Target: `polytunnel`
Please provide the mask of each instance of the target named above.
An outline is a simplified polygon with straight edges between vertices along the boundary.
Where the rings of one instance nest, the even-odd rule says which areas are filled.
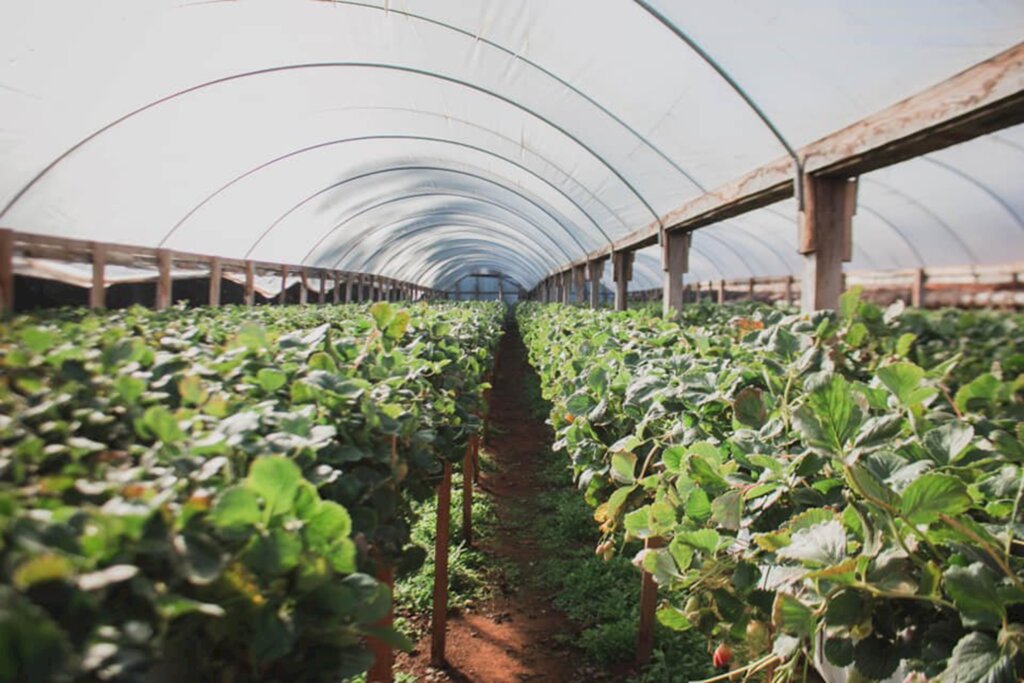
[[[140,2],[113,0],[103,3],[7,3],[0,11],[0,150],[0,216],[18,272],[102,286],[123,277],[112,271],[89,276],[89,265],[52,265],[54,259],[161,268],[167,280],[198,269],[253,283],[262,273],[269,293],[296,278],[334,284],[359,274],[416,294],[457,292],[462,278],[496,274],[527,296],[564,298],[591,278],[610,289],[664,289],[667,302],[678,300],[681,284],[779,277],[802,281],[806,307],[834,304],[842,274],[1013,264],[1024,254],[1024,134],[1022,113],[1024,5],[1015,0],[871,2],[671,2],[640,0],[480,2],[348,1]],[[845,182],[849,217],[818,220],[840,196],[834,188],[812,202],[831,179]],[[842,243],[848,253],[832,258],[829,245]]]

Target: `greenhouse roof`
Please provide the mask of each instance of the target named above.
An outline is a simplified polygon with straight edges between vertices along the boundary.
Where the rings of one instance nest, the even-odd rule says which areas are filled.
[[[991,88],[1019,94],[1024,88],[1019,44],[1024,33],[1024,4],[1018,0],[784,1],[523,0],[518,2],[293,0],[9,2],[0,7],[0,225],[22,232],[338,270],[370,272],[442,289],[473,272],[503,272],[527,289],[571,263],[609,252],[632,235],[639,247],[672,223],[680,208],[762,167],[787,159],[813,143],[1015,48],[1013,72]],[[1024,127],[1004,129],[861,175],[851,268],[874,269],[1003,262],[1024,257]],[[800,261],[795,246],[796,198],[720,221],[695,235],[690,275],[700,280],[795,273]]]

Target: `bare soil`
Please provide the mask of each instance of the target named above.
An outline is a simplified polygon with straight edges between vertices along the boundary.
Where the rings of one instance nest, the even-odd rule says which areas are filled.
[[[505,581],[496,589],[494,597],[466,611],[449,615],[447,642],[447,668],[435,670],[429,666],[430,642],[429,631],[411,654],[398,656],[397,669],[417,676],[420,681],[467,683],[512,683],[533,682],[572,683],[594,678],[581,666],[580,657],[566,642],[573,629],[566,618],[552,606],[552,596],[535,587],[535,582],[518,580],[512,585]],[[484,447],[494,468],[483,473],[476,494],[493,497],[499,523],[476,542],[479,548],[493,558],[495,566],[512,566],[511,577],[529,577],[540,554],[530,511],[537,508],[530,502],[546,489],[538,474],[549,451],[550,431],[543,421],[531,416],[523,380],[532,372],[517,331],[511,328],[502,340],[490,403],[490,421],[493,435]]]

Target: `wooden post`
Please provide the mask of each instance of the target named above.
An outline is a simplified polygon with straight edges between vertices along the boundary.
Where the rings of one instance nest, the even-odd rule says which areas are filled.
[[[279,302],[282,306],[286,303],[287,297],[287,285],[288,269],[287,265],[281,265],[281,291],[279,297]]]
[[[244,301],[246,306],[253,306],[255,302],[255,278],[254,265],[251,260],[245,260],[245,282]]]
[[[604,259],[596,259],[588,262],[588,275],[590,283],[589,302],[590,307],[595,309],[600,307],[601,297],[601,283],[604,271]]]
[[[572,269],[575,303],[582,304],[586,301],[585,290],[586,265],[581,265]]]
[[[340,274],[334,271],[333,290],[333,304],[340,304],[341,290],[341,283]]]
[[[751,277],[748,282],[748,299],[752,301],[755,299],[755,278]]]
[[[652,574],[642,570],[638,634],[636,654],[636,662],[638,666],[644,666],[649,663],[653,649],[657,602],[657,585]],[[645,538],[645,549],[652,550],[663,547],[664,541],[660,537]]]
[[[432,632],[431,647],[431,665],[435,667],[443,667],[445,663],[447,611],[448,599],[448,562],[450,522],[451,486],[452,467],[450,462],[445,461],[442,480],[438,488],[435,551],[435,570],[433,590]]]
[[[321,270],[319,273],[320,282],[319,283],[319,294],[318,303],[322,305],[326,303],[326,276],[325,271]]]
[[[354,285],[357,285],[358,281],[357,276],[348,273],[345,278],[345,288],[344,303],[353,303],[353,297]]]
[[[562,272],[561,279],[560,302],[563,304],[569,304],[571,299],[572,269]]]
[[[726,300],[726,284],[724,279],[720,279],[718,283],[717,292],[717,303],[720,305],[724,304]]]
[[[473,434],[469,438],[464,457],[462,479],[462,519],[463,539],[467,545],[472,545],[473,536],[472,525],[473,484],[475,473],[474,451],[476,447],[477,435]]]
[[[836,308],[842,291],[842,262],[850,260],[852,248],[852,217],[855,213],[856,203],[857,179],[805,176],[804,205],[799,240],[799,252],[804,255],[804,275],[802,280],[801,307],[803,312]]]
[[[914,307],[923,308],[926,306],[926,274],[923,268],[918,268],[914,271],[911,294],[911,302]]]
[[[367,679],[368,683],[392,683],[393,679],[394,651],[389,645],[371,636],[368,640],[369,649],[374,656],[374,660],[368,673]],[[388,587],[392,601],[387,615],[374,625],[383,628],[391,628],[394,620],[394,573],[393,568],[378,559],[375,575],[376,580]]]
[[[214,307],[219,307],[221,300],[222,268],[221,258],[213,257],[210,262],[209,302],[209,306]]]
[[[785,281],[785,295],[787,307],[793,305],[793,289],[794,279],[792,275],[787,275]]]
[[[299,302],[302,306],[308,303],[308,270],[303,266],[300,271],[300,287]]]
[[[172,265],[171,252],[165,249],[159,249],[157,253],[158,276],[155,307],[156,310],[163,310],[167,308],[171,305],[172,297],[172,290],[171,269]]]
[[[633,272],[634,252],[624,251],[618,251],[613,254],[613,277],[616,285],[614,306],[616,311],[625,311],[628,307],[628,283],[632,278]]]
[[[13,231],[9,229],[0,229],[0,311],[7,316],[13,314],[15,301],[14,286],[14,268],[13,264],[14,246],[14,240]]]
[[[664,233],[662,251],[663,283],[662,292],[664,316],[671,316],[683,309],[683,275],[688,269],[689,233],[677,231]]]
[[[105,280],[105,272],[106,252],[105,247],[101,244],[96,243],[92,245],[91,253],[92,267],[92,282],[89,294],[89,304],[91,309],[101,309],[105,308],[105,297],[106,293]]]

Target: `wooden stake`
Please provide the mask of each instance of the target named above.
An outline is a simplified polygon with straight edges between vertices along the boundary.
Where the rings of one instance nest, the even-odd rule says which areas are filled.
[[[12,314],[14,310],[14,273],[13,260],[14,244],[13,231],[9,229],[0,229],[0,310],[6,315]]]
[[[787,275],[785,281],[785,293],[787,307],[793,305],[793,289],[794,279],[792,275]]]
[[[300,272],[300,297],[299,302],[302,306],[308,303],[308,274],[307,269],[303,267]]]
[[[448,599],[448,563],[450,523],[451,486],[452,467],[450,462],[444,461],[443,480],[438,487],[435,553],[435,570],[433,592],[432,632],[431,649],[431,665],[435,667],[443,667],[445,663],[447,613]]]
[[[334,304],[340,304],[341,288],[341,282],[340,275],[336,272],[334,273],[333,300]]]
[[[245,263],[245,288],[244,297],[246,306],[253,306],[255,302],[255,280],[254,266],[253,262],[248,259]]]
[[[368,673],[368,683],[391,683],[394,679],[393,673],[394,657],[394,652],[390,645],[371,637],[368,641],[369,648],[374,657],[374,661]],[[383,628],[391,628],[394,620],[394,572],[391,566],[379,560],[377,564],[376,579],[388,587],[392,602],[388,614],[374,625]]]
[[[911,302],[914,307],[924,308],[926,303],[926,275],[923,268],[919,268],[914,271],[911,295]]]
[[[657,585],[654,580],[653,575],[646,571],[642,571],[639,621],[636,657],[637,666],[644,666],[649,663],[653,651],[655,616],[657,605]],[[658,537],[645,539],[645,549],[656,549],[664,546],[664,540]]]
[[[89,294],[89,304],[91,309],[101,309],[105,308],[105,297],[106,293],[105,282],[105,268],[106,258],[105,247],[101,244],[97,244],[93,246],[91,254],[92,260],[92,282]]]
[[[320,271],[319,294],[319,298],[318,303],[322,305],[326,303],[326,282],[325,275],[324,271]]]
[[[818,310],[836,308],[843,288],[842,262],[850,260],[852,248],[852,218],[856,210],[857,181],[843,178],[830,178],[806,176],[804,186],[804,207],[799,236],[799,252],[804,255],[804,273],[801,283],[801,310],[806,313]]]
[[[209,304],[212,307],[219,307],[221,300],[222,263],[220,258],[214,257],[210,261]]]
[[[279,302],[282,306],[287,302],[287,285],[288,269],[287,265],[281,265],[281,291],[279,295]]]
[[[662,289],[663,309],[663,316],[670,316],[682,311],[684,298],[683,287],[683,275],[688,269],[689,234],[683,232],[667,232],[664,236],[662,253],[663,285]]]
[[[155,307],[156,310],[163,310],[167,308],[171,305],[172,298],[171,261],[171,251],[164,249],[157,251],[158,277]]]
[[[471,435],[468,441],[464,457],[462,479],[463,484],[462,493],[462,519],[463,539],[467,545],[472,545],[473,534],[472,527],[473,484],[475,473],[474,452],[476,448],[477,435]]]

